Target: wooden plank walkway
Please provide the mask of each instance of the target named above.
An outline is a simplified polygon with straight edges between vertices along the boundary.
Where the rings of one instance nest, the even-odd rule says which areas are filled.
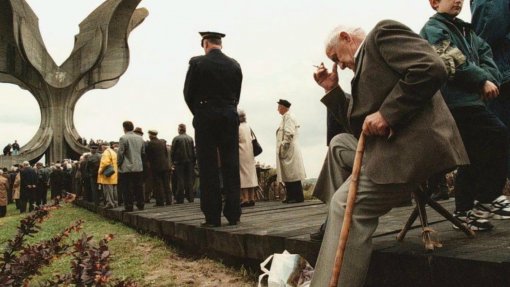
[[[122,208],[110,209],[96,208],[88,202],[78,201],[78,205],[100,214],[107,218],[121,222],[138,230],[156,235],[198,253],[206,253],[233,258],[252,266],[259,263],[271,254],[285,250],[302,255],[314,266],[320,245],[310,241],[309,234],[317,230],[324,219],[327,211],[325,205],[315,199],[302,203],[289,205],[278,202],[257,202],[255,206],[244,208],[240,224],[236,226],[228,226],[225,218],[221,228],[201,228],[200,224],[204,219],[197,202],[156,208],[149,204],[145,210],[123,213]],[[373,237],[374,247],[371,264],[367,277],[367,286],[510,286],[510,220],[504,221],[493,220],[495,227],[493,231],[477,234],[476,239],[469,239],[461,232],[453,230],[450,224],[432,210],[428,209],[429,221],[433,228],[439,232],[439,238],[444,246],[431,253],[425,251],[421,239],[421,229],[415,224],[402,243],[396,242],[395,237],[414,207],[410,206],[395,209],[380,219],[380,225]],[[453,200],[441,203],[448,210],[453,210]]]

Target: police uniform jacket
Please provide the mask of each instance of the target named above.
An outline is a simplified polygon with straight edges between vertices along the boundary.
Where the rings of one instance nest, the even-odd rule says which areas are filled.
[[[238,62],[222,53],[221,49],[213,49],[206,55],[194,57],[190,60],[184,88],[184,98],[191,112],[195,114],[197,108],[205,105],[222,106],[232,104],[236,106],[239,101],[241,89],[242,77],[242,73],[241,68]]]

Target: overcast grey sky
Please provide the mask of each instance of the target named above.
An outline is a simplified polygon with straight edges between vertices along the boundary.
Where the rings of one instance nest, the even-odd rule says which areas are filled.
[[[292,102],[291,111],[301,124],[299,143],[301,147],[308,177],[317,177],[326,152],[326,134],[325,108],[320,102],[323,92],[312,79],[313,65],[324,61],[327,66],[333,64],[324,56],[324,42],[331,29],[340,24],[360,26],[368,32],[381,19],[393,19],[403,22],[417,32],[433,13],[428,0],[369,0],[351,1],[329,0],[259,0],[255,1],[227,0],[206,1],[202,0],[175,1],[159,0],[143,0],[139,6],[149,9],[149,16],[131,35],[129,41],[131,57],[130,66],[117,85],[107,90],[93,90],[84,95],[78,103],[75,112],[75,124],[78,131],[85,138],[116,140],[122,133],[121,121],[130,120],[145,130],[158,129],[161,137],[170,141],[176,135],[177,125],[182,122],[188,125],[190,135],[195,136],[191,126],[192,116],[184,102],[182,91],[189,58],[203,54],[198,31],[208,30],[226,33],[223,51],[240,62],[244,76],[240,105],[247,113],[248,121],[257,135],[264,151],[256,160],[275,166],[275,132],[280,120],[276,102],[280,97]],[[64,62],[72,51],[74,35],[78,33],[78,24],[103,1],[99,0],[27,0],[29,4],[38,16],[41,33],[50,54],[58,64]],[[23,145],[35,135],[40,122],[40,113],[36,102],[32,95],[16,86],[0,83],[0,148],[16,139]],[[340,75],[343,89],[350,92],[351,71],[343,71]],[[460,17],[466,21],[470,20],[468,0]]]

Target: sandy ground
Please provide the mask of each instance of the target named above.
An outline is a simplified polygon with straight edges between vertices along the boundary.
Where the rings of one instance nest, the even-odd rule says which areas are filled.
[[[181,287],[202,286],[238,286],[245,287],[257,285],[253,276],[250,278],[245,271],[233,269],[213,260],[205,258],[195,258],[182,255],[177,252],[174,252],[160,262],[160,267],[150,272],[144,279],[147,286],[177,286]],[[145,254],[146,260],[150,260],[151,248],[149,245],[139,245],[135,248]]]

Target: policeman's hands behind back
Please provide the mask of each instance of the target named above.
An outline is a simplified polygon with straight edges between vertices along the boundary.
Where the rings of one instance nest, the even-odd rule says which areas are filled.
[[[337,64],[335,63],[332,68],[332,72],[330,73],[325,67],[323,63],[322,63],[318,66],[314,66],[318,68],[317,69],[313,75],[315,80],[318,84],[320,86],[324,88],[326,92],[328,92],[332,90],[338,86],[338,81],[339,81],[337,69]]]
[[[490,81],[486,80],[482,88],[482,94],[481,96],[483,100],[490,100],[495,98],[498,97],[499,93],[499,89],[498,89],[497,85],[496,85]]]

